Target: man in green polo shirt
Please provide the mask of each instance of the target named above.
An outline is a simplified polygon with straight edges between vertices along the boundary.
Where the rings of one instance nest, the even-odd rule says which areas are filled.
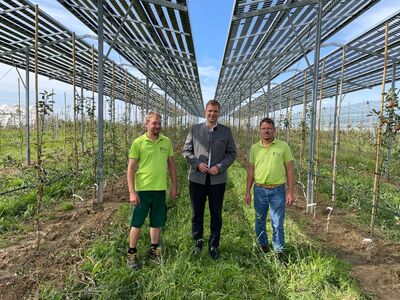
[[[177,192],[177,182],[176,169],[173,156],[173,149],[170,139],[160,133],[161,127],[161,114],[154,112],[149,112],[146,118],[146,133],[134,140],[129,153],[129,160],[127,174],[127,179],[130,198],[130,203],[134,206],[131,221],[131,225],[127,263],[130,268],[135,269],[139,267],[139,258],[136,247],[140,236],[141,228],[149,212],[150,212],[150,234],[151,244],[148,254],[149,259],[153,261],[158,261],[160,257],[160,253],[159,244],[161,227],[165,226],[166,216],[166,203],[165,203],[167,184],[167,168],[171,179],[171,184],[170,197],[175,200]]]
[[[269,252],[269,246],[266,228],[266,218],[269,208],[270,210],[272,229],[272,241],[273,249],[277,252],[280,259],[284,259],[284,228],[285,206],[293,204],[294,198],[294,169],[293,158],[289,147],[287,143],[274,138],[275,129],[273,120],[269,118],[264,118],[260,123],[261,140],[251,147],[249,163],[247,173],[246,193],[244,199],[245,203],[251,205],[251,189],[254,182],[254,205],[256,217],[255,224],[255,229],[257,240],[263,252]],[[285,185],[286,181],[288,186],[288,190],[286,194]]]

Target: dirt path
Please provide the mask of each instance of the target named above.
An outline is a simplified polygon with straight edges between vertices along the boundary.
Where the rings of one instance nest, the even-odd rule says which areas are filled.
[[[80,203],[71,211],[63,212],[56,212],[52,219],[41,224],[43,237],[40,250],[36,250],[36,237],[34,232],[28,234],[11,237],[6,246],[0,250],[0,299],[38,299],[39,282],[51,283],[58,287],[62,287],[65,279],[68,274],[77,269],[84,259],[81,255],[83,249],[97,236],[104,234],[110,224],[119,204],[126,199],[126,188],[122,186],[126,177],[122,177],[114,185],[113,192],[109,183],[104,198],[104,211],[94,212],[91,208],[91,201]]]
[[[367,260],[366,246],[362,244],[363,240],[367,237],[366,231],[353,225],[343,220],[344,212],[335,211],[331,216],[329,230],[329,234],[326,233],[326,223],[327,216],[324,212],[326,206],[316,200],[318,206],[315,220],[305,213],[306,204],[303,197],[297,197],[298,201],[288,210],[288,215],[294,219],[298,218],[305,217],[308,221],[304,227],[307,234],[314,240],[318,241],[321,246],[325,250],[339,258],[352,264],[352,275],[357,281],[361,289],[368,295],[375,299],[391,299],[396,300],[400,299],[400,243],[392,244],[388,244],[378,237],[374,239],[371,262]],[[349,217],[347,211],[345,217]]]

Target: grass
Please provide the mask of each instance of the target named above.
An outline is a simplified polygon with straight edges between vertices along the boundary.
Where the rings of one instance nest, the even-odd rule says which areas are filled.
[[[127,268],[125,259],[129,229],[130,205],[121,204],[109,233],[105,237],[97,239],[94,243],[84,254],[85,258],[80,270],[85,275],[78,278],[71,275],[62,291],[43,284],[42,288],[41,299],[64,299],[68,298],[87,299],[363,299],[362,295],[349,275],[349,266],[318,250],[316,245],[302,234],[300,228],[289,219],[286,223],[288,254],[290,262],[286,268],[282,267],[273,254],[263,255],[256,246],[253,230],[254,214],[252,208],[244,205],[242,200],[244,188],[245,171],[238,163],[230,168],[230,182],[227,187],[223,212],[223,226],[220,250],[222,258],[214,263],[205,249],[196,257],[192,252],[193,243],[191,236],[191,212],[186,180],[186,164],[181,157],[176,157],[181,191],[176,203],[168,210],[168,222],[162,233],[162,262],[157,265],[148,262],[145,257],[149,243],[148,226],[144,226],[138,250],[144,266],[139,271],[132,271]],[[206,225],[205,232],[207,240],[209,229]],[[205,224],[210,220],[207,212]]]
[[[144,228],[139,247],[139,253],[143,259],[143,268],[135,273],[125,267],[125,256],[129,227],[130,205],[122,205],[110,230],[103,238],[98,238],[90,248],[85,250],[83,263],[78,274],[73,274],[67,278],[65,288],[60,291],[42,281],[41,299],[155,299],[188,299],[360,299],[364,298],[349,275],[349,266],[320,251],[319,246],[301,233],[301,220],[286,220],[287,245],[290,263],[287,268],[282,268],[273,255],[262,255],[256,246],[253,230],[254,218],[253,208],[243,204],[245,170],[237,163],[230,168],[230,180],[227,186],[223,215],[224,222],[220,249],[223,258],[217,262],[212,261],[207,252],[203,251],[198,257],[193,256],[192,250],[190,205],[186,182],[187,165],[179,155],[177,162],[180,185],[180,195],[175,204],[169,203],[168,222],[162,236],[163,261],[157,266],[149,263],[145,258],[149,243],[148,228]],[[340,166],[339,175],[338,205],[344,208],[350,208],[357,211],[352,222],[368,226],[370,218],[374,146],[370,134],[350,132],[344,134],[341,143],[339,162]],[[25,220],[29,220],[35,213],[36,194],[34,190],[14,193],[0,198],[0,231],[5,238],[14,231],[28,231]],[[90,153],[79,153],[83,171],[77,180],[66,178],[46,187],[43,208],[52,208],[56,203],[64,211],[71,209],[71,203],[66,200],[74,191],[86,189],[94,183],[91,172],[93,161]],[[0,165],[6,170],[0,177],[1,191],[35,183],[34,170],[23,167],[23,158],[16,142],[8,145],[3,131],[1,139]],[[68,169],[71,162],[71,140],[63,151],[63,144],[50,140],[49,133],[44,150],[44,165],[48,178],[54,178]],[[396,143],[392,150],[391,179],[383,182],[380,189],[380,203],[399,210],[400,206],[398,179],[400,178],[399,147]],[[321,173],[328,179],[318,179],[318,192],[325,200],[330,201],[331,186],[330,147],[330,133],[326,133],[322,145]],[[390,212],[380,209],[376,226],[391,239],[399,240],[399,220]],[[106,140],[105,145],[106,177],[123,172],[126,167],[125,150],[121,139],[116,146],[119,154],[115,168],[111,167],[111,142]],[[168,130],[169,135],[178,145],[185,130],[175,131]],[[294,130],[291,135],[292,147],[297,158],[299,137]],[[242,132],[242,141],[240,157],[244,159],[245,136]],[[50,211],[44,218],[49,219],[53,217]],[[137,127],[132,137],[143,129]],[[209,223],[209,216],[207,212],[205,224]],[[123,136],[122,131],[117,136]]]
[[[29,187],[24,189],[7,193],[0,197],[0,234],[10,231],[22,231],[26,226],[23,222],[31,219],[36,214],[36,173],[34,162],[36,158],[35,149],[35,136],[32,136],[31,156],[32,166],[25,166],[24,158],[21,154],[17,142],[12,139],[18,134],[18,130],[2,130],[0,141],[0,165],[4,171],[0,176],[0,192],[6,192],[21,187]],[[48,209],[58,204],[61,210],[68,210],[72,208],[64,202],[75,193],[86,190],[94,185],[93,167],[97,158],[87,150],[79,153],[79,173],[74,174],[72,166],[72,143],[70,139],[64,149],[64,139],[61,132],[57,140],[52,140],[54,134],[50,131],[45,131],[43,150],[43,158],[42,167],[45,181],[44,194],[42,200],[43,209]],[[115,144],[118,155],[114,164],[111,152],[111,143],[110,139],[105,139],[104,168],[104,174],[105,178],[123,173],[126,168],[126,157],[122,149],[123,139],[119,138]],[[131,135],[137,134],[139,128],[133,128]],[[70,127],[66,134],[70,137],[72,132]],[[122,136],[121,127],[118,132]]]
[[[69,201],[65,201],[61,202],[60,206],[60,210],[66,212],[64,211],[69,211],[74,209],[74,207],[75,207],[73,203]]]
[[[341,132],[341,139],[338,157],[337,196],[334,205],[331,200],[332,182],[331,141],[331,132],[322,132],[322,150],[318,173],[316,189],[317,187],[318,197],[322,198],[329,206],[335,205],[341,208],[353,210],[355,217],[350,221],[367,229],[371,219],[372,199],[375,164],[375,139],[372,133],[368,131],[359,131],[352,130]],[[395,212],[400,213],[400,196],[399,198],[400,187],[399,183],[400,177],[400,159],[399,161],[400,150],[398,142],[392,145],[392,156],[389,168],[391,171],[389,179],[382,175],[379,191],[379,204],[381,208],[377,211],[376,225],[375,229],[390,242],[398,241],[400,237],[399,224],[400,226],[399,217]],[[291,145],[295,158],[298,163],[298,155],[300,140],[299,135],[295,129],[291,135]],[[307,172],[305,169],[302,175],[302,182],[307,183]],[[383,157],[386,158],[386,152],[383,147]],[[308,166],[308,162],[304,162],[303,167]],[[308,158],[308,146],[305,151]],[[309,142],[309,136],[305,141]]]

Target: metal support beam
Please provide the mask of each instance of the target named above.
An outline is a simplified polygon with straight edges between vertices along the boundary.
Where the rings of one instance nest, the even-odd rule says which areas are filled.
[[[392,135],[389,134],[388,136],[387,147],[387,155],[386,160],[384,164],[385,166],[384,171],[386,178],[389,178],[390,176],[390,169],[391,155],[392,141],[393,143]],[[396,65],[396,63],[393,63],[392,68],[392,75],[391,88],[393,94],[395,91]]]
[[[80,101],[80,109],[81,119],[80,126],[81,150],[83,153],[84,149],[84,101],[83,82],[83,73],[81,73],[81,82]]]
[[[321,37],[322,17],[323,1],[319,0],[317,8],[316,25],[316,34],[314,54],[313,88],[312,93],[312,112],[310,130],[310,138],[309,161],[309,165],[307,185],[307,205],[311,204],[313,203],[314,183],[314,166],[315,144],[316,114],[318,90],[318,79],[319,69],[320,51]]]
[[[29,8],[31,7],[29,5],[26,5],[16,8],[4,10],[0,11],[0,16],[6,14],[22,10]]]
[[[271,98],[271,68],[271,59],[270,61],[268,71],[268,82],[267,91],[266,108],[266,117],[269,117],[269,110]]]
[[[146,103],[145,106],[146,116],[149,111],[149,56],[147,52],[146,54],[146,87],[146,91],[145,98],[146,96],[145,103]]]
[[[242,105],[241,104],[242,95],[242,91],[240,88],[239,102],[239,106],[238,121],[238,131],[240,134],[241,126],[241,109]]]
[[[26,163],[29,167],[30,163],[30,112],[29,107],[30,103],[29,94],[30,93],[29,88],[29,50],[27,50],[26,53],[26,62],[25,77],[26,75],[25,84],[25,89],[26,93],[25,98],[26,98],[25,109],[25,116],[26,122],[25,126],[26,132]]]
[[[251,108],[252,86],[252,82],[250,82],[249,97],[248,108],[249,114],[248,119],[247,136],[247,157],[246,157],[248,162],[249,160],[250,151],[251,143],[251,116],[252,112]]]
[[[164,128],[168,127],[167,126],[167,118],[168,120],[167,111],[167,93],[168,83],[166,79],[165,81],[165,87],[164,92],[165,90],[164,101]]]
[[[381,52],[372,51],[358,47],[352,46],[347,44],[343,44],[335,42],[332,42],[328,43],[324,43],[324,46],[335,46],[340,48],[343,47],[352,50],[357,51],[363,53],[381,58],[384,58],[384,54],[380,53]],[[399,58],[391,56],[388,56],[388,59],[394,62],[395,62],[399,60]]]
[[[251,65],[258,81],[261,87],[265,97],[267,100],[268,96],[266,92],[265,92],[263,84],[259,77],[257,72],[254,66],[254,64]],[[270,70],[270,65],[269,68]],[[250,79],[251,81],[251,78]]]
[[[318,3],[318,0],[300,0],[296,1],[279,5],[276,5],[269,7],[261,9],[255,10],[245,13],[238,14],[233,16],[232,20],[237,21],[242,19],[249,18],[256,16],[263,16],[263,15],[281,11],[283,10],[287,10],[298,7],[301,7]]]
[[[98,0],[97,4],[98,26],[98,106],[97,104],[98,110],[98,158],[96,175],[97,187],[97,196],[96,203],[93,203],[94,208],[103,209],[104,187],[103,169],[104,157],[103,150],[104,152],[103,138],[104,130],[103,126],[104,121],[103,110],[103,99],[104,95],[103,93],[104,71],[104,64],[103,60],[104,54],[103,33],[104,29],[103,18],[103,0]]]
[[[123,27],[131,9],[135,1],[131,1],[131,3],[128,9],[127,10],[125,15],[118,29],[116,34],[115,35],[113,40],[111,41],[109,50],[105,56],[104,60],[108,60],[107,59],[110,53],[113,48],[116,41]]]
[[[163,6],[167,8],[170,8],[178,10],[183,12],[187,12],[188,10],[188,8],[186,6],[178,4],[165,0],[139,0],[142,2],[152,3],[153,4]],[[134,2],[133,0],[132,2]]]

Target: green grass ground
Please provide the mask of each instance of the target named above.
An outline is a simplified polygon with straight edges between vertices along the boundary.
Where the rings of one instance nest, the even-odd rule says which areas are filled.
[[[230,168],[230,180],[227,188],[223,212],[223,225],[221,245],[221,260],[212,261],[205,248],[198,257],[192,253],[193,242],[191,236],[191,211],[187,188],[186,176],[187,166],[183,158],[177,157],[180,191],[180,195],[175,203],[168,203],[171,207],[168,212],[168,222],[162,233],[162,261],[158,265],[146,261],[146,253],[149,244],[148,229],[146,225],[138,246],[143,265],[141,269],[136,271],[129,270],[126,266],[127,239],[129,228],[130,206],[125,204],[121,205],[107,237],[99,239],[83,254],[85,258],[80,270],[85,275],[78,278],[73,273],[68,280],[64,290],[57,290],[43,283],[42,288],[41,299],[233,299],[363,299],[362,295],[349,275],[349,266],[318,250],[317,245],[303,235],[299,227],[290,219],[286,220],[287,243],[289,263],[285,269],[272,254],[262,254],[256,246],[253,230],[254,213],[252,208],[243,204],[243,197],[245,177],[245,170],[237,163]],[[206,225],[205,238],[208,239],[208,226]],[[207,212],[205,224],[209,224],[209,216]]]

